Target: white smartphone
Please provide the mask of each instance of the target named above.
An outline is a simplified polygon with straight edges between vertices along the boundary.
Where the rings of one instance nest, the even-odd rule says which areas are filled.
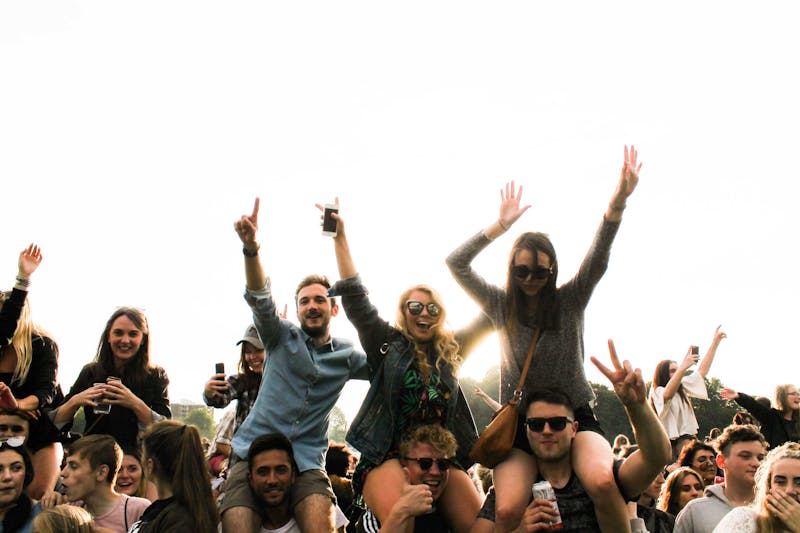
[[[331,217],[332,213],[338,213],[339,209],[338,205],[332,204],[326,204],[324,207],[322,229],[322,235],[334,237],[337,235],[338,227],[338,221]]]

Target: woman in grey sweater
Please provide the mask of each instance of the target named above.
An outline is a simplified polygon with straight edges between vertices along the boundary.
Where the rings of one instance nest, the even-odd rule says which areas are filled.
[[[598,509],[598,521],[604,531],[629,531],[624,502],[614,481],[612,451],[590,408],[594,395],[584,373],[584,355],[583,344],[584,312],[594,288],[606,270],[612,242],[617,232],[628,197],[637,186],[640,167],[634,147],[625,147],[624,160],[619,181],[594,240],[576,275],[562,286],[557,286],[558,263],[553,245],[544,233],[524,233],[516,241],[510,256],[506,288],[498,287],[488,283],[472,269],[471,263],[478,253],[510,228],[530,206],[520,207],[522,187],[517,191],[512,181],[502,192],[499,218],[452,253],[447,259],[447,264],[458,283],[473,297],[498,330],[501,346],[500,396],[503,404],[511,398],[516,387],[537,327],[542,331],[522,391],[546,388],[557,389],[570,397],[579,427],[572,454],[575,471]],[[536,466],[527,442],[524,424],[520,424],[514,449],[505,461],[496,467],[494,477],[497,496],[497,527],[503,531],[514,529],[527,504],[531,483],[535,480]]]

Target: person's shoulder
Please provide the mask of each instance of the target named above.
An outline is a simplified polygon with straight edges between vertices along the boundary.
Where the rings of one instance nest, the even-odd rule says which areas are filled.
[[[145,498],[133,496],[124,495],[127,499],[127,507],[139,510],[143,510],[149,507],[152,503],[151,501]]]
[[[155,365],[147,368],[147,374],[149,378],[153,379],[164,380],[169,380],[165,369],[160,366]]]

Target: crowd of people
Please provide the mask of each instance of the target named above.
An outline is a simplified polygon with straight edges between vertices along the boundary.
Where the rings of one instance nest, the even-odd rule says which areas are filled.
[[[640,369],[620,358],[609,340],[609,365],[591,357],[624,406],[634,439],[618,438],[610,445],[593,411],[594,395],[584,373],[584,312],[608,265],[612,244],[642,168],[635,148],[626,146],[620,176],[591,246],[573,278],[559,285],[556,250],[546,234],[527,231],[517,238],[510,253],[505,287],[490,285],[470,266],[479,253],[518,222],[530,206],[522,205],[522,189],[510,181],[502,191],[498,218],[451,253],[445,260],[455,279],[480,307],[480,315],[460,329],[449,329],[445,304],[435,288],[420,284],[401,290],[394,316],[383,318],[372,302],[349,246],[344,216],[334,211],[332,237],[339,281],[314,273],[300,280],[295,292],[296,324],[276,308],[259,241],[259,202],[233,225],[243,245],[246,302],[254,317],[241,339],[238,369],[228,376],[221,367],[205,384],[202,397],[210,407],[224,408],[236,400],[236,411],[226,418],[206,450],[195,427],[171,420],[167,373],[150,360],[148,320],[140,309],[120,307],[107,319],[96,353],[64,396],[57,378],[58,346],[32,319],[26,295],[43,254],[35,244],[21,251],[15,287],[0,298],[0,531],[239,532],[268,533],[348,531],[380,532],[441,531],[466,532],[565,530],[614,532],[800,531],[800,396],[795,385],[779,385],[773,406],[728,388],[721,393],[744,409],[730,426],[701,441],[692,399],[707,400],[706,378],[725,333],[719,326],[704,357],[693,345],[680,362],[665,359],[657,365],[649,392]],[[499,396],[476,391],[491,406],[517,405],[518,425],[512,448],[491,471],[473,463],[470,452],[479,437],[457,371],[475,346],[491,331],[498,331],[501,374]],[[347,445],[328,442],[328,420],[345,384],[352,379],[369,381],[368,393],[346,436]],[[330,328],[341,306],[358,333],[358,342],[331,336]],[[79,409],[87,421],[81,436],[71,432]],[[551,496],[531,492],[538,482],[546,482]]]

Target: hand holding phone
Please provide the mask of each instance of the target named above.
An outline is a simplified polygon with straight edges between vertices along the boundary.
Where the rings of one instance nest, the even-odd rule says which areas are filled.
[[[336,237],[338,232],[338,222],[331,214],[339,212],[339,206],[336,204],[325,204],[323,212],[322,235],[327,236]]]

